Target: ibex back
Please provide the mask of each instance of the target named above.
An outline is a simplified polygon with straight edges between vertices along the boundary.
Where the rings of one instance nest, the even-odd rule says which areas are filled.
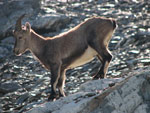
[[[14,37],[16,38],[15,46],[14,47],[14,51],[16,55],[20,55],[26,51],[26,50],[30,50],[44,66],[46,68],[51,71],[51,94],[49,98],[50,99],[54,99],[65,95],[63,90],[65,82],[65,73],[67,69],[82,65],[90,61],[96,56],[98,57],[102,64],[101,68],[93,78],[94,79],[104,78],[106,75],[109,64],[112,58],[112,56],[109,50],[108,49],[108,45],[110,40],[117,25],[115,20],[110,18],[99,17],[95,17],[87,19],[86,21],[78,25],[72,29],[67,32],[64,33],[53,37],[45,38],[39,35],[32,30],[30,24],[27,22],[24,27],[21,25],[21,21],[24,16],[23,14],[17,21],[16,24],[14,33]],[[57,94],[56,89],[57,87],[59,91],[59,94]]]

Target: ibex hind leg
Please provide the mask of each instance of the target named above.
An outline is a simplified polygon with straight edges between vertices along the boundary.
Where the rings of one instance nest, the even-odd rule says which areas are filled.
[[[109,50],[104,46],[103,47],[101,46],[97,43],[91,43],[91,47],[97,51],[98,55],[97,55],[99,60],[101,61],[102,65],[100,69],[97,74],[92,78],[94,79],[105,78],[108,68],[109,65],[112,58],[112,56]]]
[[[97,79],[101,78],[101,79],[106,77],[106,75],[110,62],[112,58],[112,56],[108,51],[108,54],[107,55],[103,55],[103,56],[98,55],[98,59],[101,61],[102,65],[100,69],[97,74],[93,77],[93,79]]]

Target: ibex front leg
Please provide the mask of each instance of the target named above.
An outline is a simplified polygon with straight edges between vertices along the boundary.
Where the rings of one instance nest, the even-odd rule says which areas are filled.
[[[57,86],[58,86],[59,93],[59,97],[64,97],[65,96],[64,89],[65,81],[66,77],[65,72],[66,74],[66,70],[62,69],[61,68],[61,73],[59,78]]]
[[[51,94],[49,98],[47,99],[49,100],[53,100],[59,97],[59,96],[56,91],[56,89],[60,75],[61,65],[61,63],[59,62],[55,63],[51,63],[50,66],[51,64]]]

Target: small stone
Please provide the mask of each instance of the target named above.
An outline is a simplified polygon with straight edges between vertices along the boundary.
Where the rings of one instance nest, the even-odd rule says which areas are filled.
[[[115,83],[111,83],[110,82],[109,87],[111,87],[115,86]]]
[[[141,63],[150,63],[150,59],[143,59],[142,58]]]
[[[0,93],[7,93],[15,91],[21,88],[21,86],[16,82],[14,82],[10,81],[12,82],[7,82],[0,84]]]
[[[135,54],[136,55],[140,53],[140,51],[138,50],[131,50],[127,53],[131,54]]]
[[[135,68],[134,67],[138,62],[138,60],[136,59],[133,59],[126,61],[128,68],[133,69],[131,68]]]
[[[4,74],[3,77],[3,79],[11,79],[12,78],[12,74]]]
[[[97,3],[99,4],[101,4],[105,1],[101,0],[98,0]]]
[[[30,94],[26,93],[22,95],[17,99],[16,103],[18,104],[22,104],[29,96],[29,95]]]

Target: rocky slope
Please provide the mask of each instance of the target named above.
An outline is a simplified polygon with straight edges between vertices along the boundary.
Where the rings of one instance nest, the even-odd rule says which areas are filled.
[[[75,1],[61,2],[56,2],[45,0],[18,0],[20,1],[12,0],[1,0],[0,3],[1,10],[0,11],[0,30],[0,82],[0,112],[8,113],[13,112],[25,111],[37,106],[37,105],[47,101],[48,92],[50,91],[49,85],[50,77],[49,79],[50,72],[47,72],[38,62],[34,60],[32,55],[28,52],[20,57],[16,57],[12,52],[14,41],[12,36],[11,31],[14,27],[16,19],[23,13],[27,13],[28,17],[23,20],[23,24],[28,20],[31,24],[33,29],[39,33],[45,36],[52,36],[68,30],[69,29],[75,26],[89,17],[95,16],[99,16],[112,17],[116,19],[118,23],[118,28],[111,41],[109,47],[111,50],[113,55],[113,59],[108,72],[107,78],[111,79],[113,82],[116,78],[121,79],[128,77],[132,72],[137,71],[139,75],[141,68],[149,67],[150,63],[150,38],[150,22],[149,24],[150,16],[150,2],[147,0],[117,0],[113,1],[109,0],[96,0],[98,1],[90,0]],[[96,58],[93,61],[81,67],[78,67],[72,70],[67,70],[67,77],[65,89],[67,95],[72,96],[71,98],[76,98],[70,94],[78,95],[74,93],[79,92],[79,86],[84,83],[90,80],[92,75],[97,71],[100,66],[100,61],[99,63]],[[93,92],[90,97],[93,98]],[[103,84],[106,84],[105,79]]]
[[[150,109],[150,97],[149,99],[150,93],[150,73],[149,69],[144,69],[140,74],[136,72],[136,74],[131,74],[125,79],[121,82],[117,83],[115,82],[120,80],[111,79],[107,80],[108,79],[102,80],[96,80],[85,83],[80,87],[80,92],[77,93],[73,95],[63,98],[60,99],[54,102],[50,102],[42,104],[35,108],[25,113],[50,113],[48,112],[57,113],[149,113]],[[111,87],[109,87],[111,83],[116,83],[116,85]],[[96,94],[96,90],[100,92]],[[100,87],[95,87],[95,86],[99,86]]]

